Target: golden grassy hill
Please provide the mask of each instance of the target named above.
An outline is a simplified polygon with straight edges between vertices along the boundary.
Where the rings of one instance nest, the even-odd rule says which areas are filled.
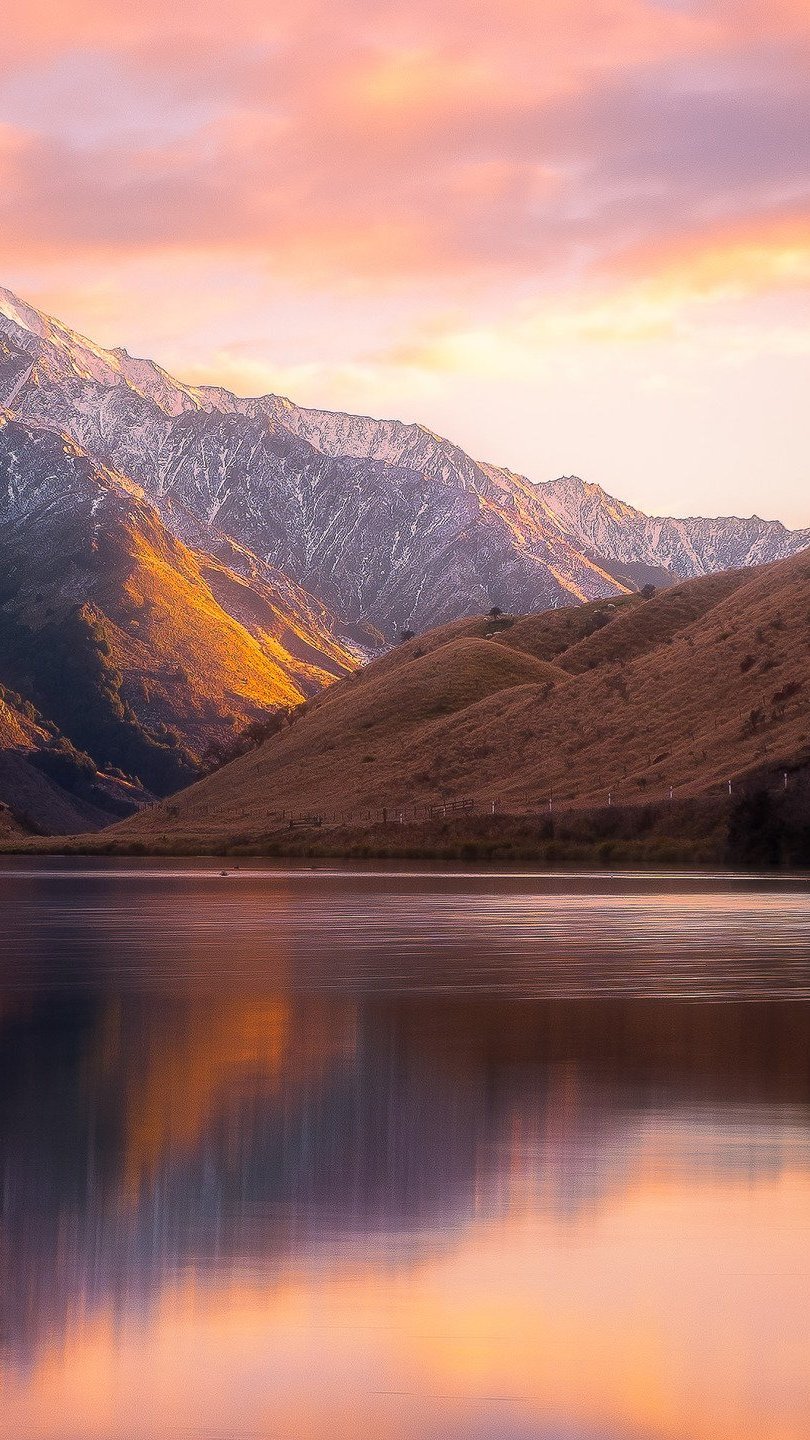
[[[260,748],[157,807],[116,827],[115,835],[154,844],[193,843],[213,847],[270,833],[289,817],[316,813],[356,825],[403,811],[410,818],[447,803],[470,802],[480,811],[534,813],[554,802],[588,805],[636,803],[642,800],[718,793],[758,769],[801,764],[810,753],[810,552],[766,568],[688,582],[645,601],[639,597],[522,619],[498,628],[480,617],[414,638],[312,701],[294,722]],[[528,645],[555,661],[528,653]]]
[[[369,737],[399,736],[402,732],[463,710],[483,698],[501,693],[513,686],[527,684],[552,684],[563,678],[556,668],[534,658],[473,636],[449,637],[443,645],[421,654],[419,650],[394,652],[353,675],[347,687],[339,687],[313,704],[308,733],[318,733],[330,740],[336,725],[343,726],[345,740],[351,735],[363,745]]]
[[[430,653],[454,640],[463,638],[496,639],[508,648],[524,652],[544,661],[552,661],[611,620],[621,610],[632,609],[643,603],[639,594],[633,593],[518,617],[503,614],[474,616],[446,623],[423,634],[415,636],[375,662],[375,674],[382,675],[387,667],[396,667],[405,660]]]
[[[634,596],[631,603],[621,605],[607,624],[605,606],[598,614],[598,623],[576,642],[569,645],[560,657],[560,663],[568,672],[579,673],[608,664],[624,664],[637,657],[660,648],[748,581],[751,572],[733,571],[703,577],[660,592],[652,605]]]

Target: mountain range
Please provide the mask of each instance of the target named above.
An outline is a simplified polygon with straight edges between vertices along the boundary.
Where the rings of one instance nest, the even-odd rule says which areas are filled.
[[[774,520],[652,518],[572,476],[540,484],[472,457],[423,426],[302,408],[274,394],[245,400],[219,387],[184,385],[151,361],[96,344],[0,289],[0,681],[46,721],[45,749],[71,747],[107,789],[115,774],[163,795],[196,777],[210,755],[225,752],[239,733],[271,712],[291,709],[406,631],[441,625],[492,609],[532,613],[634,592],[640,588],[783,559],[810,544],[810,530],[790,531]],[[32,824],[51,825],[35,808],[25,811]]]

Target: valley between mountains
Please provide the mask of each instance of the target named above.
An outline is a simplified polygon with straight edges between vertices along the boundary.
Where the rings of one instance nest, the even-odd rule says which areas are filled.
[[[111,833],[148,846],[250,844],[299,814],[365,817],[462,804],[482,812],[495,801],[507,813],[533,812],[553,795],[583,805],[600,804],[609,789],[634,804],[661,796],[715,794],[729,779],[788,767],[799,776],[807,764],[810,534],[762,519],[673,519],[647,516],[573,476],[539,484],[471,456],[420,425],[302,409],[280,396],[243,399],[216,387],[186,387],[150,361],[104,349],[0,289],[0,844],[33,834],[84,834],[123,820]]]

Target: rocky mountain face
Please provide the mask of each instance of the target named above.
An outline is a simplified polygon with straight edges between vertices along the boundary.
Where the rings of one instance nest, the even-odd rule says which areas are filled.
[[[133,481],[97,463],[73,441],[51,430],[31,426],[0,412],[0,680],[17,699],[7,700],[0,748],[36,764],[75,799],[105,777],[138,777],[152,792],[165,793],[195,779],[211,750],[228,750],[239,731],[265,720],[268,710],[289,710],[355,665],[355,658],[334,636],[325,607],[223,536],[217,548],[233,562],[189,547],[167,529],[156,507]],[[43,823],[41,798],[20,783],[19,765],[6,774],[0,765],[0,797],[35,826]],[[62,755],[43,760],[42,749]]]
[[[617,561],[661,566],[677,578],[691,578],[716,571],[764,564],[787,557],[810,545],[810,530],[791,531],[778,521],[766,521],[756,517],[684,518],[652,517],[606,494],[598,485],[588,484],[573,475],[549,482],[542,487],[545,501],[553,512],[577,533],[585,544]]]
[[[761,519],[677,520],[651,518],[571,476],[542,485],[475,459],[420,425],[303,409],[278,396],[243,399],[217,387],[185,387],[152,363],[118,350],[104,351],[0,290],[0,403],[25,422],[66,432],[96,460],[135,480],[154,501],[168,530],[194,547],[220,554],[230,541],[308,589],[335,613],[345,632],[370,642],[490,608],[538,610],[630,590],[649,579],[680,578],[782,558],[810,544],[810,531],[794,532]]]

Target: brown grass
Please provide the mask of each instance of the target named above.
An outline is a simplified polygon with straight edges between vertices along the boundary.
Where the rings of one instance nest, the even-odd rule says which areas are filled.
[[[595,812],[611,798],[613,807],[637,807],[664,801],[720,796],[763,766],[773,774],[801,763],[810,752],[810,555],[804,554],[761,570],[689,582],[646,601],[633,597],[606,611],[606,602],[518,621],[491,634],[492,622],[482,616],[417,637],[310,702],[306,713],[262,747],[161,805],[115,828],[115,839],[155,847],[187,844],[217,850],[237,836],[243,844],[280,833],[291,815],[321,814],[325,822],[358,832],[402,812],[410,823],[428,822],[431,806],[466,802],[482,815],[494,804],[500,814],[537,815],[553,803]],[[553,664],[526,651],[529,642],[542,653],[566,639]],[[584,654],[595,668],[580,669]],[[592,626],[595,613],[608,618]]]

